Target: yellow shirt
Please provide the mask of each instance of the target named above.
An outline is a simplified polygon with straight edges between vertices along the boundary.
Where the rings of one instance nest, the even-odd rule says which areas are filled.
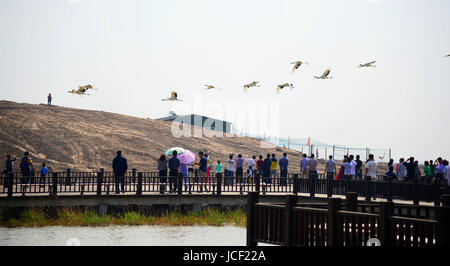
[[[277,168],[277,160],[273,160],[271,163],[270,171],[271,170],[276,170]]]

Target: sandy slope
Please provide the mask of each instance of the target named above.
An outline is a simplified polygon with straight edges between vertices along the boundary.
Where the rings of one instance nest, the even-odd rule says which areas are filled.
[[[6,154],[15,154],[18,158],[22,157],[24,151],[30,151],[33,159],[39,167],[43,161],[47,162],[50,169],[59,170],[71,168],[75,171],[91,171],[103,168],[107,171],[111,171],[111,162],[117,150],[121,149],[128,160],[130,169],[135,168],[139,171],[156,171],[156,159],[170,147],[180,146],[195,152],[206,151],[214,162],[219,159],[224,163],[230,154],[242,153],[245,158],[252,155],[275,153],[279,159],[283,152],[287,152],[290,160],[290,172],[298,172],[301,153],[293,150],[278,148],[263,149],[259,140],[247,137],[197,138],[174,138],[171,133],[171,123],[149,119],[145,119],[98,111],[83,110],[53,106],[25,104],[6,101],[0,101],[0,155],[2,159],[2,169]],[[323,161],[321,161],[318,169],[323,169]]]

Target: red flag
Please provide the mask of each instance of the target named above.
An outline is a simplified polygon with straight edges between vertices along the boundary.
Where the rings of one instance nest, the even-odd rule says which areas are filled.
[[[310,146],[310,138],[308,138],[307,146]]]

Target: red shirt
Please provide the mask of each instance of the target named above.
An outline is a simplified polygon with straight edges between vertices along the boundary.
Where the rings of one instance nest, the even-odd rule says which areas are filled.
[[[257,170],[262,170],[264,161],[260,159],[261,160],[259,160],[256,162],[257,166]]]

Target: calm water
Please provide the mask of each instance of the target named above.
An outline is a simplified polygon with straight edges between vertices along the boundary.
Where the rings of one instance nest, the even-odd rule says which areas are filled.
[[[43,246],[56,246],[75,245],[79,244],[82,246],[122,246],[126,245],[141,246],[245,246],[246,242],[246,229],[230,226],[221,227],[201,226],[166,227],[162,226],[122,226],[100,227],[69,227],[53,226],[55,227],[33,228],[0,228],[0,246],[13,246],[17,245],[30,246],[38,245]]]

